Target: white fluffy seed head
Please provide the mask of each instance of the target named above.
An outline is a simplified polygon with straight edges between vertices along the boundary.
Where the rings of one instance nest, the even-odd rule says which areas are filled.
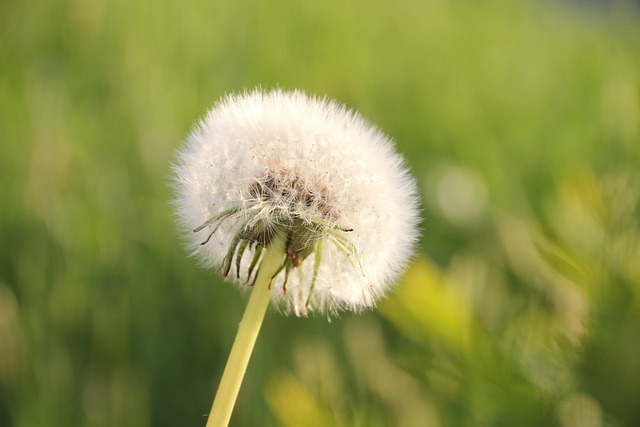
[[[406,171],[403,161],[388,138],[359,115],[331,101],[310,97],[299,91],[255,91],[226,97],[214,106],[187,137],[174,166],[176,194],[175,204],[179,219],[187,234],[189,247],[207,268],[212,266],[242,284],[250,283],[255,273],[250,267],[258,251],[268,244],[276,229],[285,230],[288,267],[273,280],[273,302],[284,312],[305,315],[313,311],[334,313],[341,309],[359,310],[371,307],[383,296],[408,262],[418,235],[417,224],[419,220],[415,182]]]

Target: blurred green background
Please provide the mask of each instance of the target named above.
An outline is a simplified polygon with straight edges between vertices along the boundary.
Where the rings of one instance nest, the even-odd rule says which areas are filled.
[[[633,6],[619,2],[584,5],[566,2],[429,0],[292,2],[288,1],[51,0],[35,2],[4,0],[0,5],[0,426],[203,426],[247,297],[187,257],[170,212],[170,164],[180,142],[196,121],[222,94],[256,86],[298,88],[337,99],[360,111],[395,139],[419,182],[424,216],[423,235],[415,261],[392,294],[373,312],[334,319],[267,316],[232,419],[232,426],[544,426],[583,427],[640,426],[640,18]]]

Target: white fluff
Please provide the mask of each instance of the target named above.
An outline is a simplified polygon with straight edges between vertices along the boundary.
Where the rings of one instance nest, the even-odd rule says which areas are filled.
[[[355,113],[331,101],[310,97],[299,91],[288,92],[280,90],[267,92],[257,89],[251,92],[227,96],[215,105],[195,127],[182,146],[174,170],[177,195],[175,204],[179,219],[187,234],[189,247],[206,267],[220,268],[234,237],[244,224],[261,219],[276,227],[296,218],[306,224],[327,223],[326,229],[317,232],[323,240],[322,257],[314,289],[309,297],[315,254],[306,257],[299,267],[293,268],[284,292],[284,272],[274,279],[273,301],[282,311],[304,316],[313,311],[334,313],[341,309],[359,310],[371,307],[384,295],[408,262],[418,235],[417,224],[419,220],[415,183],[406,170],[390,139]],[[207,243],[202,245],[216,225],[210,225],[197,232],[192,231],[228,209],[240,207],[239,214],[225,218]],[[355,263],[327,237],[331,232],[338,233],[353,243]],[[253,247],[242,255],[240,278],[236,277],[234,265],[229,276],[243,285],[248,281],[247,272],[254,254]],[[256,187],[269,196],[256,197]],[[342,231],[334,227],[352,230]]]

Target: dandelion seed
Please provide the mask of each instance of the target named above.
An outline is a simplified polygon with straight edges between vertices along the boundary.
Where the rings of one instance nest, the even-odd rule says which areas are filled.
[[[333,102],[308,96],[300,92],[254,90],[240,95],[230,95],[214,106],[190,134],[179,154],[179,160],[175,168],[177,193],[176,206],[180,220],[188,231],[189,246],[205,266],[219,269],[222,275],[241,284],[250,283],[262,248],[268,245],[279,230],[284,230],[286,255],[281,271],[273,281],[272,302],[284,312],[292,312],[299,316],[315,311],[333,313],[345,309],[357,311],[372,307],[387,291],[408,260],[417,237],[416,224],[418,220],[415,185],[389,139],[357,114]]]

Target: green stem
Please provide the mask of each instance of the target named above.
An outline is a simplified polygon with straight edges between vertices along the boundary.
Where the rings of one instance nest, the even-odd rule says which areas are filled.
[[[207,422],[206,427],[224,427],[228,425],[241,384],[246,369],[271,297],[271,280],[274,274],[279,270],[282,265],[285,252],[282,244],[284,236],[276,235],[271,244],[267,247],[259,268],[252,292],[243,316],[233,345]]]

